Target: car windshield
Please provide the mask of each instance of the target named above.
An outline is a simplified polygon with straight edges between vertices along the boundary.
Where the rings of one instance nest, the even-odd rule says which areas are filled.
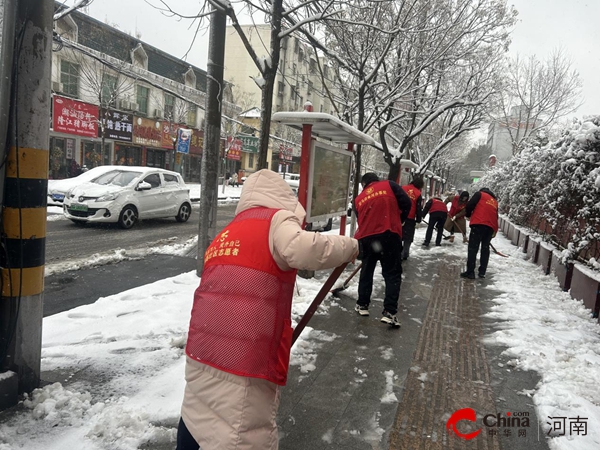
[[[128,185],[142,174],[141,172],[127,171],[117,171],[119,170],[106,173],[95,179],[93,182],[97,184],[104,185],[114,185],[123,187]]]

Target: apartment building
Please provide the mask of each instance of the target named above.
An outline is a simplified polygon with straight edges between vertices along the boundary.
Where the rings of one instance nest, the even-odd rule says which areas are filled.
[[[326,78],[331,76],[330,70],[324,58],[316,56],[312,50],[293,35],[282,40],[281,55],[275,85],[273,101],[273,112],[284,111],[301,111],[305,102],[310,101],[315,112],[334,113],[334,109],[324,90],[319,69],[319,64]],[[261,91],[253,78],[258,76],[259,72],[234,28],[230,26],[227,30],[226,41],[224,79],[233,85],[234,99],[243,99],[251,116],[260,113]],[[271,140],[271,151],[268,158],[270,168],[277,171],[296,172],[299,168],[300,146],[299,137],[288,127],[279,127],[274,125],[270,131],[272,135],[282,137],[283,141]],[[242,28],[259,57],[269,54],[271,25],[244,25]],[[247,167],[247,171],[251,172],[252,168]],[[295,146],[290,142],[299,142]]]
[[[488,128],[488,133],[487,144],[490,149],[491,153],[495,156],[497,161],[506,161],[512,158],[513,154],[513,142],[529,137],[537,125],[536,121],[528,119],[527,108],[524,106],[516,106],[511,108],[509,116],[505,118],[492,121]]]

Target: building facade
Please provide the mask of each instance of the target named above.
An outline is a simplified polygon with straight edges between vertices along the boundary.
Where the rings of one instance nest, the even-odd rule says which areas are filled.
[[[311,49],[294,36],[290,36],[282,40],[280,61],[275,81],[273,101],[273,112],[284,111],[302,111],[305,103],[309,100],[313,106],[313,111],[334,114],[334,109],[324,89],[321,76],[321,70],[326,79],[332,75],[326,61],[322,58],[318,58]],[[228,26],[226,40],[224,79],[232,84],[235,98],[243,98],[250,111],[260,118],[261,90],[253,79],[260,74],[234,27]],[[300,148],[300,138],[298,133],[288,127],[273,124],[270,133],[281,138],[281,140],[271,139],[271,150],[268,155],[269,167],[273,170],[281,172],[299,172]],[[271,25],[243,25],[242,28],[259,57],[269,54]],[[259,127],[257,117],[243,117],[239,120],[245,123],[252,123]],[[245,167],[246,171],[251,172],[253,168]],[[261,55],[260,48],[264,49]]]
[[[515,107],[511,108],[510,115],[502,119],[492,121],[489,126],[488,131],[487,145],[492,153],[498,161],[506,161],[512,158],[514,151],[514,142],[518,142],[529,137],[534,132],[538,125],[535,120],[528,120],[527,110],[525,106]]]
[[[53,101],[50,150],[50,178],[63,178],[76,175],[84,165],[88,168],[107,164],[153,166],[181,172],[186,181],[199,181],[203,143],[204,109],[206,97],[206,72],[110,26],[79,12],[75,11],[55,22],[55,32],[52,62],[52,83]],[[192,130],[188,153],[175,152],[175,145],[180,128]],[[240,111],[232,102],[230,84],[224,90],[223,115],[231,117]],[[224,151],[226,139],[222,139]]]

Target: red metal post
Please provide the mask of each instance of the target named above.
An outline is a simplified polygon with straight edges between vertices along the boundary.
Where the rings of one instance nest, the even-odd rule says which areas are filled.
[[[308,191],[308,181],[309,173],[310,155],[312,140],[312,125],[308,124],[303,124],[300,169],[300,176],[298,194],[298,198],[301,205],[306,209],[307,205]]]

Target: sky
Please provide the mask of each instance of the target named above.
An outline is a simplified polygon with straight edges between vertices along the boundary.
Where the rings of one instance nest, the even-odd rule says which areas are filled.
[[[156,424],[174,424],[178,421],[184,386],[184,344],[193,298],[199,279],[193,271],[96,300],[94,304],[86,305],[45,318],[43,325],[42,371],[58,370],[71,374],[91,368],[103,374],[106,382],[89,385],[75,382],[55,383],[34,391],[13,416],[0,424],[0,450],[63,450],[67,448],[82,450],[134,450],[147,441],[167,444],[174,441],[174,430]],[[574,412],[588,419],[588,436],[556,437],[549,442],[551,450],[597,450],[600,446],[600,393],[596,385],[600,376],[600,336],[598,323],[581,304],[560,289],[554,276],[544,276],[537,266],[523,259],[525,255],[500,234],[493,240],[496,249],[507,254],[509,258],[491,257],[488,270],[495,275],[485,283],[497,293],[489,319],[502,322],[502,328],[484,337],[490,345],[502,345],[510,359],[506,370],[523,369],[537,372],[541,380],[536,389],[518,393],[530,397],[540,418],[567,417]],[[182,245],[169,245],[132,252],[119,250],[78,262],[62,263],[46,266],[51,274],[80,267],[115,263],[125,256],[140,257],[156,253],[184,255],[197,245],[194,239]],[[307,374],[319,366],[318,348],[322,332],[308,326],[292,349],[291,364]],[[306,310],[321,286],[315,279],[298,278],[298,289],[293,299],[292,318],[294,327]],[[465,246],[455,244],[425,250],[414,244],[410,261],[430,258],[438,261],[448,255],[465,257]],[[380,398],[380,403],[397,403],[401,395],[401,387],[389,381]],[[330,308],[348,308],[330,296],[318,313],[328,315]],[[50,220],[64,220],[58,208],[51,207],[48,212]],[[346,292],[356,298],[358,277],[354,277]],[[425,226],[416,231],[415,243],[424,240]],[[373,280],[377,284],[384,283],[379,267]],[[367,430],[357,430],[356,435],[368,435]]]
[[[600,56],[598,52],[600,41],[600,27],[597,27],[597,19],[600,15],[600,2],[593,0],[509,0],[508,3],[514,5],[519,12],[518,21],[513,33],[510,55],[520,54],[524,56],[535,54],[540,58],[545,58],[556,48],[563,48],[572,60],[574,69],[578,70],[583,82],[583,93],[584,103],[575,114],[580,117],[593,114],[600,114],[600,89],[597,84],[598,73],[600,73]],[[160,6],[160,0],[94,0],[89,7],[89,14],[102,21],[106,21],[112,25],[116,24],[121,30],[135,35],[137,30],[141,35],[141,39],[178,57],[183,57],[188,50],[193,39],[195,28],[190,28],[190,21],[181,21],[166,17],[150,5]],[[205,70],[208,52],[208,32],[200,32],[187,61]],[[192,13],[200,2],[184,0],[167,0],[168,4],[184,13]],[[75,0],[66,0],[69,5]]]

